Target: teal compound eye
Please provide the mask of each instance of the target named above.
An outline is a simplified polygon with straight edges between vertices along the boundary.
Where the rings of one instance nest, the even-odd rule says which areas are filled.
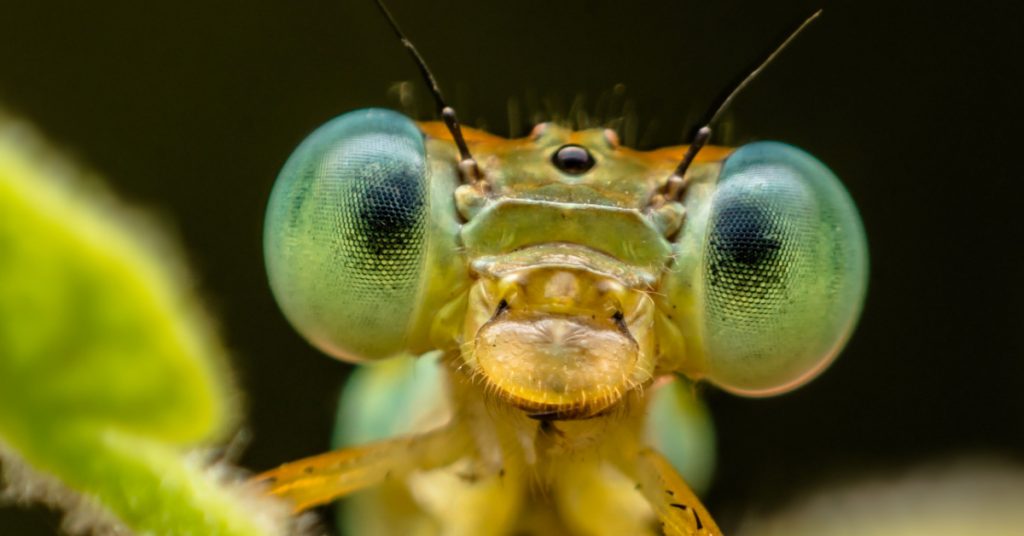
[[[696,312],[690,332],[697,333],[705,377],[727,390],[750,396],[772,395],[795,388],[816,376],[832,362],[851,334],[861,310],[867,279],[867,248],[862,224],[853,201],[833,173],[817,159],[794,147],[776,142],[757,142],[739,148],[726,159],[710,201],[699,262],[695,266]]]
[[[303,336],[326,353],[351,362],[388,357],[406,350],[423,280],[428,221],[428,169],[423,135],[412,120],[389,110],[371,109],[344,114],[315,130],[292,154],[277,178],[269,203],[264,230],[265,257],[271,288],[286,317]]]

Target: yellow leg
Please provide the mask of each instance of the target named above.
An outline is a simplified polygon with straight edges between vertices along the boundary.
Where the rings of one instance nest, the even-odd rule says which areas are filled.
[[[336,451],[292,462],[258,475],[252,480],[256,485],[268,486],[268,492],[293,502],[296,513],[337,499],[354,492],[380,483],[389,478],[401,478],[412,470],[437,468],[454,462],[467,452],[465,434],[450,426],[417,436],[401,437]]]
[[[643,495],[647,498],[661,523],[666,536],[722,536],[721,532],[704,506],[663,455],[652,449],[645,449],[640,452],[635,466]]]

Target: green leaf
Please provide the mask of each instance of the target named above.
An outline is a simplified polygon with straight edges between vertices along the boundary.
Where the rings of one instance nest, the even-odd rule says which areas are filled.
[[[233,429],[237,398],[227,372],[225,352],[190,287],[178,255],[144,218],[118,205],[96,183],[41,144],[29,128],[0,114],[0,441],[4,446],[4,467],[10,492],[76,509],[69,528],[125,527],[144,534],[267,535],[284,533],[285,510],[232,481],[224,464],[212,468],[201,455]]]

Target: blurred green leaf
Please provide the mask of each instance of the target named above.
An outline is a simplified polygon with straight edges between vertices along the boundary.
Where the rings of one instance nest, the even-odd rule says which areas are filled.
[[[177,254],[142,216],[127,211],[102,191],[95,179],[87,177],[38,141],[29,128],[0,114],[0,437],[9,492],[26,499],[37,499],[76,509],[71,525],[88,528],[124,526],[146,534],[266,535],[283,533],[284,510],[231,481],[231,471],[222,464],[212,467],[201,453],[232,430],[237,398],[227,373],[225,353],[189,286]]]

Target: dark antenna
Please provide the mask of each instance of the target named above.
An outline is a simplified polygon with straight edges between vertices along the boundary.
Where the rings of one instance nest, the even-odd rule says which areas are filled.
[[[471,154],[466,143],[454,109],[445,102],[437,82],[420,53],[402,31],[393,16],[381,0],[374,0],[377,6],[388,22],[394,32],[409,53],[427,84],[445,124],[452,135],[460,154],[460,170],[469,175],[474,182],[482,177],[478,164]]]
[[[786,48],[802,31],[822,14],[823,10],[819,9],[805,20],[754,69],[733,89],[715,110],[711,117],[698,131],[683,158],[667,182],[665,188],[664,199],[671,201],[680,199],[688,184],[684,177],[686,171],[700,151],[710,138],[712,131],[711,127],[740,92],[744,89]]]

